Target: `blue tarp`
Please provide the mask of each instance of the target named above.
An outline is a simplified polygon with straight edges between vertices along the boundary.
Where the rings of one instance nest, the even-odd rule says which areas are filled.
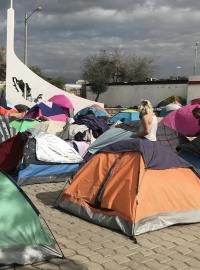
[[[80,164],[75,163],[73,164],[65,164],[53,165],[55,164],[42,165],[32,164],[28,165],[25,169],[19,171],[19,173],[17,179],[17,183],[20,185],[49,182],[57,182],[64,181],[62,176],[71,176],[76,172],[77,172],[80,166]],[[42,180],[45,178],[45,181]]]
[[[93,154],[99,151],[106,146],[112,143],[114,143],[123,140],[130,139],[133,134],[133,132],[132,131],[128,131],[122,128],[117,128],[113,127],[115,128],[111,128],[98,137],[98,139],[93,142],[88,149],[88,153],[89,151],[92,155]]]

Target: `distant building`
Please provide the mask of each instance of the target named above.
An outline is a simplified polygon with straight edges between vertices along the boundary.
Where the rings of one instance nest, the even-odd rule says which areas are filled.
[[[82,85],[80,84],[65,84],[65,91],[66,91],[77,96],[81,96],[81,91]]]
[[[73,94],[77,96],[80,96],[85,98],[86,96],[85,90],[86,86],[86,85],[88,82],[84,80],[77,80],[75,84],[65,84],[65,91],[66,91]]]
[[[76,84],[81,85],[89,83],[87,82],[89,81],[82,80],[78,80],[77,79]]]

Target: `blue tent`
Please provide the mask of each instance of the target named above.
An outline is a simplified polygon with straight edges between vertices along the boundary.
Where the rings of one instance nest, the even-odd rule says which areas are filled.
[[[141,119],[139,117],[139,112],[135,110],[125,110],[123,111],[122,111],[116,114],[110,118],[109,122],[112,123],[113,123],[119,120],[123,122],[133,121]]]
[[[165,107],[163,107],[160,112],[159,115],[159,117],[163,117],[167,115],[173,111],[174,110],[168,111],[167,111]]]
[[[61,182],[66,181],[66,179],[74,175],[78,171],[80,167],[80,163],[63,163],[47,162],[38,160],[36,156],[36,142],[35,138],[31,138],[29,137],[24,149],[23,153],[23,157],[18,169],[18,175],[16,179],[18,185],[26,185],[40,183]]]
[[[84,108],[77,113],[74,117],[75,121],[77,119],[79,119],[79,117],[84,116],[88,114],[92,114],[91,113],[95,115],[97,117],[109,117],[109,114],[105,111],[94,106],[90,106],[92,107],[88,107]]]

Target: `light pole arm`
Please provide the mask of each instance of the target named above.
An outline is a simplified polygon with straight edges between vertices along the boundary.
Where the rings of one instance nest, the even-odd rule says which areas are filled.
[[[34,13],[39,10],[41,9],[36,8],[35,11],[34,9],[28,17],[26,13],[25,21],[26,19],[26,23],[33,14]]]

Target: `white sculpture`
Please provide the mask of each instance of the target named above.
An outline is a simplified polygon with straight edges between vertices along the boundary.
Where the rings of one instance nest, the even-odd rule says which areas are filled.
[[[7,12],[7,45],[6,80],[6,99],[13,103],[13,105],[20,104],[25,104],[32,107],[39,96],[43,100],[47,100],[54,95],[59,94],[63,94],[67,96],[73,104],[75,109],[75,113],[81,109],[85,107],[93,105],[96,102],[89,100],[85,99],[74,95],[64,91],[52,85],[37,75],[28,68],[16,55],[14,51],[14,16],[13,1],[11,0],[10,7]]]

